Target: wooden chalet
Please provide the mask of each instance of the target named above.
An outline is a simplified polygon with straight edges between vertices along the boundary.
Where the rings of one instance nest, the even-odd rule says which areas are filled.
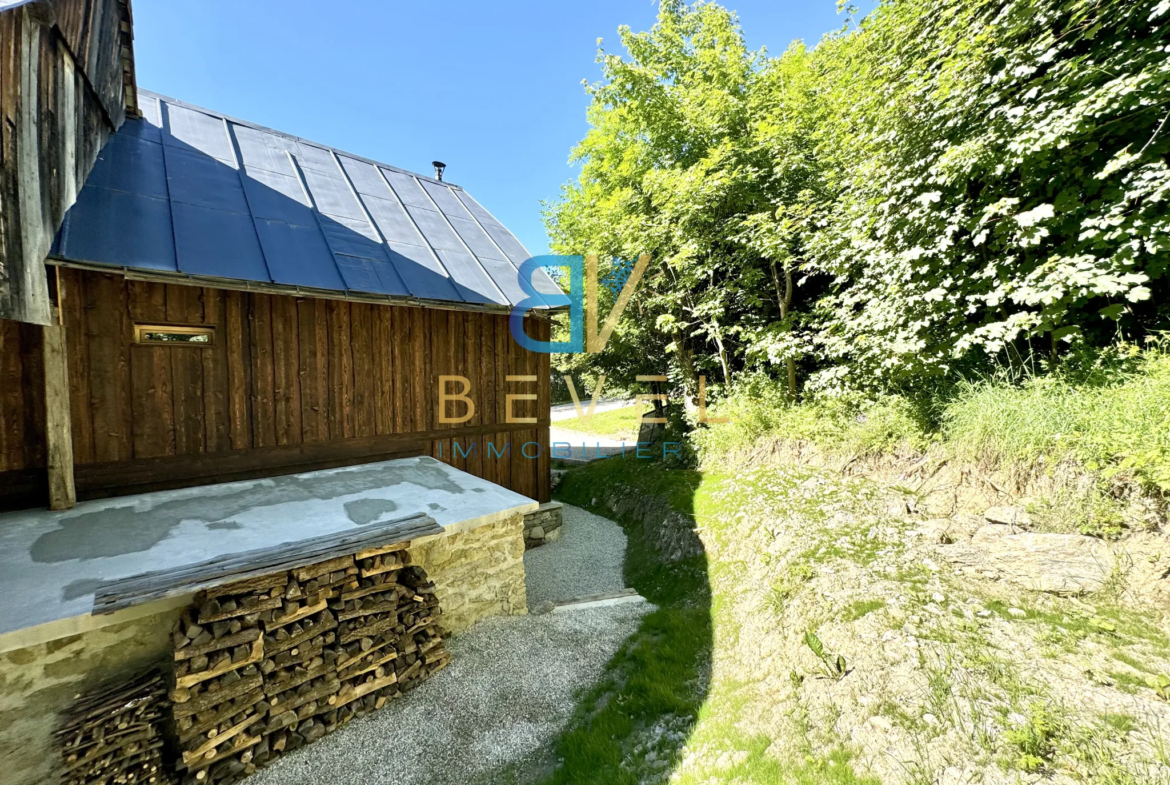
[[[68,507],[70,482],[81,499],[295,472],[418,454],[433,457],[542,502],[549,499],[548,443],[549,357],[525,351],[509,335],[508,315],[523,298],[516,267],[529,255],[511,234],[460,187],[351,155],[143,91],[134,100],[141,116],[128,118],[106,144],[48,254],[47,292],[59,321],[62,345],[48,355],[41,329],[14,321],[0,322],[0,358],[6,378],[24,381],[0,390],[0,499],[8,508],[48,503]],[[458,401],[439,411],[440,376],[465,377],[476,409],[465,423],[447,423],[467,412]],[[537,312],[527,320],[529,335],[547,341],[550,323]],[[53,433],[68,433],[71,455],[53,459]],[[509,419],[506,395],[518,396]]]
[[[231,783],[393,699],[448,665],[444,637],[488,616],[525,614],[525,517],[560,515],[549,501],[549,357],[523,350],[509,332],[510,314],[523,304],[527,334],[547,342],[558,288],[541,273],[530,282],[539,294],[526,296],[518,275],[528,251],[487,210],[457,185],[354,155],[136,88],[129,0],[0,0],[0,538],[0,755],[5,783]]]

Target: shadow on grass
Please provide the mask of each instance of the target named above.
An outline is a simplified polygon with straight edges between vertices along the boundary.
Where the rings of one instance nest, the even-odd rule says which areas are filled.
[[[631,459],[614,458],[589,464],[566,474],[555,498],[616,520],[629,538],[624,570],[626,582],[656,606],[609,663],[602,681],[579,697],[575,717],[554,744],[559,766],[544,782],[549,785],[634,785],[657,773],[665,774],[675,768],[708,693],[713,647],[711,600],[706,554],[694,528],[694,497],[702,475],[692,470],[668,470]]]

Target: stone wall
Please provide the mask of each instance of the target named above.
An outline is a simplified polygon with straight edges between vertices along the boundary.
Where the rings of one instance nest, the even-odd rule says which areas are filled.
[[[482,526],[468,531],[419,542],[409,549],[413,563],[422,567],[435,584],[442,609],[441,625],[449,632],[456,633],[464,630],[485,617],[527,614],[524,563],[524,516],[518,513],[496,523]]]
[[[525,515],[524,524],[524,536],[526,549],[530,549],[559,539],[563,522],[563,508],[560,502],[549,502],[542,505],[536,510]]]
[[[180,612],[176,610],[144,617],[0,654],[0,779],[7,785],[36,785],[55,781],[60,758],[52,738],[61,711],[79,694],[99,687],[115,679],[133,677],[168,658],[170,650],[170,629]]]

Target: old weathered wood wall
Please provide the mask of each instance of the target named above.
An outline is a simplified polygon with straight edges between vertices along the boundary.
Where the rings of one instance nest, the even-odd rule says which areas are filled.
[[[41,0],[0,13],[0,259],[0,317],[48,325],[51,314],[44,262],[55,234],[110,133],[119,127],[125,116],[127,94],[135,101],[129,0]]]
[[[121,276],[61,268],[59,290],[68,350],[72,431],[78,493],[81,498],[341,465],[421,452],[541,501],[548,501],[549,357],[522,350],[510,336],[507,316],[304,298],[128,280]],[[0,496],[9,495],[9,505],[43,495],[44,439],[39,330],[9,321],[0,321],[0,378],[24,382],[0,385]],[[211,347],[136,345],[133,323],[213,324],[217,332]],[[477,411],[467,424],[439,423],[439,375],[457,375],[469,378]],[[539,417],[539,424],[506,424],[505,394],[535,394],[540,400],[514,402],[516,417]],[[548,322],[531,319],[528,331],[535,339],[548,340]],[[524,443],[540,442],[539,458],[529,459],[520,453]],[[536,376],[539,383],[507,382],[507,376]],[[510,449],[502,459],[489,451],[489,444]],[[463,405],[449,402],[449,417],[463,414]]]

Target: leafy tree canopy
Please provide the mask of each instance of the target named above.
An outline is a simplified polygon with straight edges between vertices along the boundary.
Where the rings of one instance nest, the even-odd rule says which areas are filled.
[[[784,380],[795,395],[797,378],[819,391],[903,387],[1039,348],[1056,359],[1071,344],[1103,345],[1121,335],[1135,340],[1167,324],[1167,297],[1170,80],[1168,0],[888,0],[856,27],[849,21],[809,52],[798,42],[780,56],[746,49],[736,15],[713,3],[663,0],[656,25],[648,33],[620,29],[624,55],[599,52],[603,79],[588,86],[590,131],[572,153],[582,172],[545,211],[555,251],[627,259],[649,252],[653,263],[609,353],[572,358],[565,367],[621,368],[668,356],[671,374],[693,393],[698,373],[731,384],[743,373],[762,370]]]

